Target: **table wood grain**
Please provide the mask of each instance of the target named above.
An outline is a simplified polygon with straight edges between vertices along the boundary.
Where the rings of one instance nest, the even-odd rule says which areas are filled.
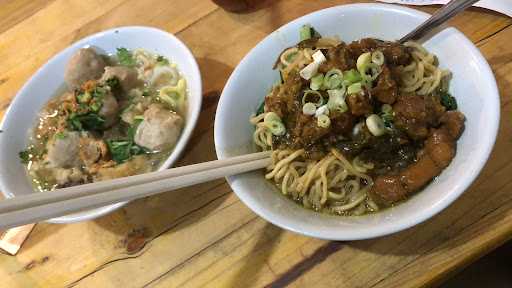
[[[512,143],[512,123],[509,117],[512,112],[512,19],[481,9],[471,9],[452,19],[450,24],[463,32],[479,47],[491,66],[499,84],[502,119],[495,149],[477,181],[453,204],[437,216],[411,229],[385,237],[364,241],[338,242],[313,239],[282,230],[259,218],[240,202],[223,179],[136,201],[111,214],[92,221],[66,225],[39,223],[16,257],[0,254],[0,287],[285,287],[421,287],[435,285],[512,237],[512,154],[508,152]],[[227,13],[208,0],[144,0],[96,0],[10,1],[0,0],[0,118],[24,82],[54,54],[81,38],[101,30],[124,25],[150,25],[174,33],[189,46],[199,62],[204,84],[204,103],[199,123],[179,165],[191,164],[215,159],[213,140],[213,124],[216,106],[222,88],[233,69],[245,54],[269,33],[292,19],[319,9],[359,1],[310,0],[255,1],[253,10],[240,14]],[[423,11],[432,12],[436,8],[422,6]]]

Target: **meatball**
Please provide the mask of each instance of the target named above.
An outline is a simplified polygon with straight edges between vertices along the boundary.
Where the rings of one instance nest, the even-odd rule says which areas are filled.
[[[80,165],[79,151],[79,147],[80,137],[78,132],[65,132],[62,137],[53,137],[53,139],[49,140],[47,146],[48,151],[47,155],[47,159],[49,167],[53,167],[68,168],[75,167]]]
[[[134,68],[122,66],[115,66],[111,67],[105,67],[105,71],[101,78],[101,81],[105,81],[112,78],[118,78],[121,88],[124,93],[128,93],[131,89],[143,83],[138,78],[138,73]]]
[[[65,73],[65,81],[67,85],[70,89],[78,89],[82,84],[88,80],[92,80],[100,78],[104,70],[106,64],[103,58],[99,55],[91,48],[82,48],[75,53],[68,62]]]
[[[106,93],[103,99],[103,104],[99,112],[99,115],[105,118],[105,127],[109,127],[113,125],[118,119],[118,113],[119,107],[118,102],[115,97],[110,93]]]
[[[134,139],[135,143],[153,151],[159,151],[174,146],[179,138],[183,125],[183,119],[177,114],[159,105],[153,104],[144,112],[144,120],[139,125],[136,131]]]

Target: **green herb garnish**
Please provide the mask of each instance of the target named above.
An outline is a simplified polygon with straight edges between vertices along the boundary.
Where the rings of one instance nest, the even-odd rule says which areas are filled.
[[[262,101],[262,102],[259,106],[256,112],[256,115],[260,115],[260,114],[264,113],[264,107],[265,101]]]
[[[91,110],[94,112],[98,112],[101,108],[102,105],[97,102],[93,103],[90,106]]]
[[[28,163],[36,158],[39,158],[46,153],[46,149],[41,150],[37,150],[35,146],[33,145],[29,145],[26,150],[20,151],[18,154],[21,161],[21,163],[25,164],[29,164]]]
[[[126,66],[135,66],[135,59],[134,59],[132,54],[128,49],[121,47],[122,48],[117,48],[117,57],[120,64]]]
[[[134,119],[133,123],[127,130],[127,136],[130,141],[134,141],[134,137],[137,129],[140,124],[143,120],[143,118],[136,118],[139,116],[135,116]]]
[[[67,122],[69,129],[77,131],[87,130],[88,131],[102,131],[104,128],[105,119],[97,114],[95,113],[91,113],[80,115],[75,113],[71,113],[67,120]]]
[[[135,145],[134,138],[135,134],[138,127],[143,120],[144,119],[139,118],[135,118],[134,123],[127,130],[127,139],[123,140],[108,140],[107,145],[112,156],[112,159],[118,163],[122,163],[132,158],[133,156],[148,153],[147,149],[136,144]]]
[[[67,135],[63,132],[58,132],[55,134],[55,138],[58,139],[65,139]]]
[[[303,41],[312,38],[321,38],[321,36],[311,25],[307,24],[301,27],[299,31],[300,41]]]
[[[100,86],[96,86],[91,92],[92,97],[99,100],[103,100],[104,97],[108,91],[104,87]]]
[[[110,90],[114,90],[118,88],[120,84],[119,79],[117,77],[114,77],[107,79],[105,83],[112,89]]]
[[[32,155],[29,151],[28,149],[19,152],[19,157],[22,163],[24,164],[28,164],[32,157]]]
[[[456,110],[458,107],[456,99],[447,92],[442,92],[441,97],[441,103],[448,111],[451,110]]]
[[[81,93],[76,96],[79,103],[85,103],[89,102],[92,98],[92,95],[88,92],[83,92],[85,93]]]
[[[381,119],[383,120],[385,127],[390,128],[393,126],[393,118],[394,118],[392,114],[388,113],[384,113],[382,114],[381,115]]]
[[[170,63],[168,59],[163,56],[159,55],[156,60],[157,62],[158,63],[162,65],[169,65],[169,63]]]
[[[132,141],[128,140],[107,140],[107,145],[114,161],[118,163],[122,163],[128,160],[134,156],[146,153],[146,151],[143,147],[139,146]]]
[[[148,88],[144,88],[142,92],[142,96],[146,97],[151,95],[151,90]]]

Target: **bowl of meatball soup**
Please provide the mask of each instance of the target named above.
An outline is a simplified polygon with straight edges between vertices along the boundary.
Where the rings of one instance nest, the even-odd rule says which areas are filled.
[[[199,115],[201,103],[201,78],[197,63],[189,49],[176,37],[164,31],[148,27],[121,27],[92,35],[77,42],[53,57],[31,77],[17,94],[7,111],[1,125],[0,146],[0,189],[7,198],[34,193],[59,193],[56,189],[129,176],[169,168],[176,161],[190,137]],[[103,215],[123,206],[124,202],[51,219],[51,223],[66,223],[92,219]]]

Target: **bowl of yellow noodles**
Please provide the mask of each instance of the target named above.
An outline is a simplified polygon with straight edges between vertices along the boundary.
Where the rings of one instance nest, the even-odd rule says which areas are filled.
[[[272,164],[264,170],[228,177],[231,188],[246,205],[264,219],[287,230],[317,238],[337,240],[353,240],[377,237],[401,231],[429,219],[455,201],[475,179],[487,160],[494,144],[499,122],[499,96],[495,80],[487,62],[474,45],[459,30],[449,27],[423,41],[402,44],[395,42],[428,18],[428,14],[410,8],[381,4],[354,4],[334,7],[309,14],[286,24],[270,34],[246,55],[231,75],[220,98],[215,121],[215,147],[219,159],[266,150],[272,151]]]

